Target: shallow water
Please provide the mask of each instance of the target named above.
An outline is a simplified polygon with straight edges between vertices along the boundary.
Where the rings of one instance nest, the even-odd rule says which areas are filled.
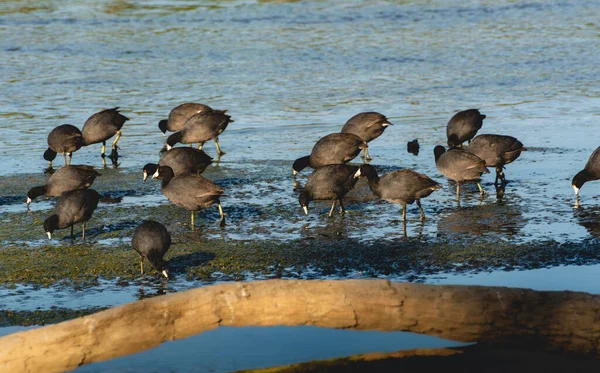
[[[189,214],[168,203],[154,181],[141,182],[141,166],[157,159],[164,139],[157,126],[173,106],[191,100],[228,110],[235,121],[219,138],[226,155],[204,173],[227,190],[222,202],[229,221],[225,229],[216,228],[216,208],[197,214],[201,238],[231,244],[245,240],[273,243],[340,245],[345,242],[377,252],[380,245],[406,244],[426,253],[426,246],[449,244],[462,248],[495,245],[545,245],[557,248],[551,259],[539,259],[539,266],[552,268],[505,272],[507,268],[536,268],[539,247],[526,259],[504,266],[469,265],[468,274],[456,273],[463,263],[449,255],[450,269],[380,265],[373,263],[348,260],[340,248],[322,255],[338,255],[341,271],[307,261],[301,273],[295,268],[266,274],[249,272],[239,279],[280,277],[307,278],[388,278],[393,280],[496,285],[599,292],[583,274],[592,276],[599,256],[593,252],[599,233],[600,204],[596,194],[600,184],[588,183],[581,190],[582,205],[575,210],[570,180],[597,146],[596,126],[600,112],[597,62],[600,58],[596,2],[584,0],[553,3],[529,1],[429,1],[358,3],[349,1],[323,2],[226,1],[208,2],[150,0],[137,2],[92,0],[78,5],[52,0],[37,2],[7,0],[0,4],[0,52],[4,95],[0,95],[0,220],[0,244],[4,249],[22,247],[25,253],[36,248],[71,244],[63,230],[48,244],[41,226],[54,201],[41,198],[32,204],[31,213],[25,213],[26,190],[45,181],[43,153],[49,130],[66,122],[80,127],[93,112],[117,106],[131,119],[124,127],[118,164],[103,167],[97,144],[75,152],[72,163],[97,165],[102,175],[93,186],[107,197],[89,223],[88,246],[100,250],[128,250],[133,229],[144,218],[163,214],[176,242],[172,251],[193,242],[195,235],[189,233]],[[409,206],[406,239],[402,227],[399,206],[374,200],[363,180],[347,198],[348,214],[327,219],[328,203],[311,203],[309,217],[302,216],[291,176],[292,160],[309,153],[316,139],[338,130],[355,113],[372,110],[382,112],[395,124],[371,144],[372,163],[382,172],[408,167],[431,176],[445,187],[422,201],[428,220],[420,223],[416,206]],[[481,200],[474,185],[463,188],[460,208],[454,199],[454,187],[437,172],[433,159],[433,146],[445,143],[445,124],[457,110],[476,107],[487,115],[481,132],[514,135],[529,149],[505,171],[509,182],[501,199],[493,188],[493,170],[482,183],[489,194]],[[123,281],[110,278],[81,288],[55,279],[45,286],[7,281],[1,289],[0,309],[22,311],[53,308],[80,309],[117,305],[143,297],[207,284],[180,274],[166,285],[154,280]],[[422,148],[417,157],[406,152],[406,142],[417,138]],[[230,279],[226,274],[215,273],[211,282]],[[214,145],[209,141],[204,150],[215,157]],[[297,180],[302,184],[310,172],[304,171]]]

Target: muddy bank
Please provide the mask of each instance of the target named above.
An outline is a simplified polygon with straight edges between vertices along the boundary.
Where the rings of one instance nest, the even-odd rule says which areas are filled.
[[[195,280],[211,283],[218,281],[241,281],[254,279],[283,278],[313,279],[318,278],[375,278],[380,277],[418,281],[424,276],[440,272],[474,272],[496,270],[534,269],[567,264],[596,264],[600,259],[595,240],[569,243],[546,242],[522,244],[513,244],[505,242],[462,244],[408,240],[395,243],[381,240],[366,243],[350,239],[335,240],[328,236],[310,235],[303,239],[281,242],[206,239],[190,232],[179,237],[166,256],[172,281],[183,280]],[[100,247],[89,243],[71,245],[66,243],[59,246],[43,246],[35,248],[5,247],[0,253],[0,270],[4,275],[0,283],[5,287],[18,284],[87,286],[98,285],[100,280],[118,280],[123,287],[140,278],[138,256],[127,244]],[[147,264],[147,272],[156,274]]]

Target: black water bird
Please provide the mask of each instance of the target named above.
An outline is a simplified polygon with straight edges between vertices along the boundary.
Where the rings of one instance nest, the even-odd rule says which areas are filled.
[[[85,226],[87,221],[91,218],[92,214],[96,208],[101,197],[99,193],[92,189],[86,189],[63,193],[55,205],[54,213],[44,221],[44,228],[50,240],[52,237],[52,233],[57,229],[71,228],[71,240],[73,237],[73,226],[78,223],[82,223],[82,240],[85,240]]]
[[[140,256],[140,268],[141,274],[144,274],[143,265],[143,260],[147,259],[154,268],[168,278],[165,263],[163,259],[171,244],[171,236],[165,227],[161,224],[155,221],[148,220],[139,225],[135,230],[132,240],[132,247]]]
[[[198,103],[188,102],[190,103],[184,103],[172,109],[169,114],[168,119],[159,121],[158,126],[162,133],[166,135],[166,131],[175,132],[182,130],[187,120],[196,114],[207,111],[213,111],[224,114],[228,110],[213,110],[210,106]]]
[[[378,175],[376,168],[368,164],[362,164],[354,176],[356,178],[363,176],[367,177],[369,186],[372,192],[380,198],[392,203],[396,203],[402,205],[402,214],[403,222],[406,222],[406,205],[415,202],[419,208],[421,216],[421,220],[425,220],[425,215],[419,200],[428,196],[436,190],[441,189],[441,185],[427,176],[416,172],[410,169],[405,169],[391,172],[380,177]]]
[[[63,167],[62,167],[52,174],[45,185],[31,188],[27,194],[27,198],[26,202],[28,209],[30,203],[36,198],[42,195],[53,197],[59,197],[64,193],[76,190],[85,189],[91,186],[96,178],[96,177],[101,176],[92,166],[84,165],[68,165]]]
[[[167,150],[170,150],[175,144],[180,143],[186,144],[199,143],[198,149],[202,149],[205,142],[210,140],[214,140],[218,156],[225,154],[219,146],[218,137],[227,127],[229,123],[234,122],[229,115],[215,111],[204,111],[193,116],[187,120],[182,130],[174,133],[167,138],[166,145]]]
[[[357,114],[348,120],[343,127],[341,131],[343,133],[351,133],[360,137],[364,142],[368,143],[382,135],[386,128],[392,124],[385,115],[377,112],[363,112],[358,114]],[[369,148],[365,147],[361,157],[370,160],[372,159],[369,153]]]
[[[49,134],[47,139],[48,147],[43,156],[49,163],[49,167],[52,167],[52,162],[58,153],[63,154],[64,160],[64,164],[66,165],[71,163],[72,153],[80,149],[84,144],[82,133],[77,127],[69,124],[63,124],[53,129]],[[69,157],[69,162],[66,158],[67,154]]]
[[[412,154],[416,156],[419,154],[420,146],[417,139],[410,141],[407,144],[407,151]]]
[[[220,202],[220,198],[224,192],[222,188],[200,175],[194,174],[183,174],[175,176],[172,168],[168,166],[159,166],[153,177],[163,180],[161,190],[167,199],[176,205],[191,211],[191,229],[194,230],[194,216],[196,211],[212,206],[213,204],[217,204],[220,216],[219,225],[224,227],[225,223],[225,216]]]
[[[455,181],[457,186],[456,192],[457,200],[459,200],[460,192],[460,184],[467,181],[476,181],[481,195],[484,195],[485,193],[479,181],[483,173],[489,173],[484,161],[475,155],[466,151],[459,149],[450,149],[447,152],[443,146],[438,145],[434,149],[435,160],[437,169],[441,174],[450,179]]]
[[[294,176],[308,166],[315,169],[328,165],[339,164],[343,164],[348,162],[355,158],[363,149],[368,148],[368,144],[357,135],[350,133],[333,133],[321,138],[313,147],[310,155],[299,158],[293,163],[292,170]]]
[[[315,170],[309,177],[305,186],[299,195],[299,203],[307,216],[308,214],[308,207],[311,200],[332,200],[332,205],[328,216],[332,216],[336,202],[339,202],[341,215],[345,212],[344,206],[342,201],[344,197],[355,185],[357,180],[354,176],[359,167],[342,164],[337,164],[335,165],[327,165]]]
[[[586,182],[600,179],[600,147],[598,147],[592,154],[589,158],[583,170],[577,173],[572,180],[572,186],[574,190],[576,197],[580,196],[579,195],[579,191],[583,185]]]
[[[503,184],[507,182],[503,171],[505,165],[510,163],[517,159],[523,151],[527,150],[519,140],[511,136],[488,134],[483,134],[475,137],[471,142],[466,150],[467,151],[476,155],[485,162],[486,167],[496,167],[496,176],[494,184],[497,185],[499,179]]]
[[[151,176],[155,173],[159,166],[168,166],[172,168],[175,176],[186,173],[200,174],[204,172],[207,167],[212,163],[212,157],[208,156],[203,150],[196,149],[188,147],[179,147],[177,148],[173,148],[165,153],[160,159],[158,164],[150,163],[146,164],[143,169],[143,181],[146,181],[147,177]]]
[[[470,141],[476,134],[478,130],[482,127],[483,121],[486,117],[486,115],[481,114],[478,109],[467,109],[469,110],[460,111],[451,118],[447,124],[447,139],[449,148],[456,147],[462,147],[462,143],[466,141]]]
[[[130,120],[119,112],[119,107],[110,109],[107,109],[94,114],[86,120],[82,129],[83,138],[86,146],[93,144],[102,142],[101,156],[104,158],[105,154],[106,141],[115,135],[117,135],[112,144],[112,150],[109,156],[114,162],[118,158],[117,143],[121,136],[121,129],[126,121]]]

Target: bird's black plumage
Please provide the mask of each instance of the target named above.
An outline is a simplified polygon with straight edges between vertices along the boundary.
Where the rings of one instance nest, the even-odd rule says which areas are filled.
[[[85,239],[85,224],[91,217],[98,204],[101,197],[99,193],[92,189],[86,189],[63,193],[55,206],[54,213],[44,221],[44,228],[50,239],[53,232],[57,229],[62,229],[71,227],[71,237],[73,237],[73,226],[78,223],[82,223],[82,239]]]
[[[132,247],[140,256],[140,267],[142,275],[143,273],[143,260],[147,259],[155,269],[168,278],[166,270],[166,266],[163,258],[170,246],[171,242],[171,236],[165,227],[156,221],[148,220],[139,225],[135,230],[132,240]]]
[[[93,166],[83,165],[69,165],[60,168],[52,174],[45,185],[31,188],[27,194],[27,206],[36,198],[42,195],[53,197],[59,197],[64,193],[76,190],[89,188],[97,177],[102,175],[96,171]]]
[[[357,180],[354,176],[359,167],[343,164],[327,165],[315,170],[309,177],[304,188],[300,193],[299,198],[299,203],[307,215],[310,201],[315,200],[328,200],[332,201],[332,205],[329,216],[333,216],[333,210],[337,201],[340,205],[340,210],[342,214],[345,210],[342,201],[344,197],[355,185]]]

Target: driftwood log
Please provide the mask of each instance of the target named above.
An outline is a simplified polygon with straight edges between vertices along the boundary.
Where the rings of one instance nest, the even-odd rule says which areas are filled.
[[[533,343],[557,350],[600,357],[600,296],[571,292],[540,292],[522,289],[472,286],[448,286],[400,283],[378,280],[307,281],[296,280],[270,280],[253,282],[220,284],[138,301],[62,323],[17,333],[0,338],[0,372],[60,372],[72,370],[84,364],[105,360],[145,350],[167,341],[183,338],[222,326],[313,325],[330,328],[416,332],[466,342],[472,341],[503,344]]]

